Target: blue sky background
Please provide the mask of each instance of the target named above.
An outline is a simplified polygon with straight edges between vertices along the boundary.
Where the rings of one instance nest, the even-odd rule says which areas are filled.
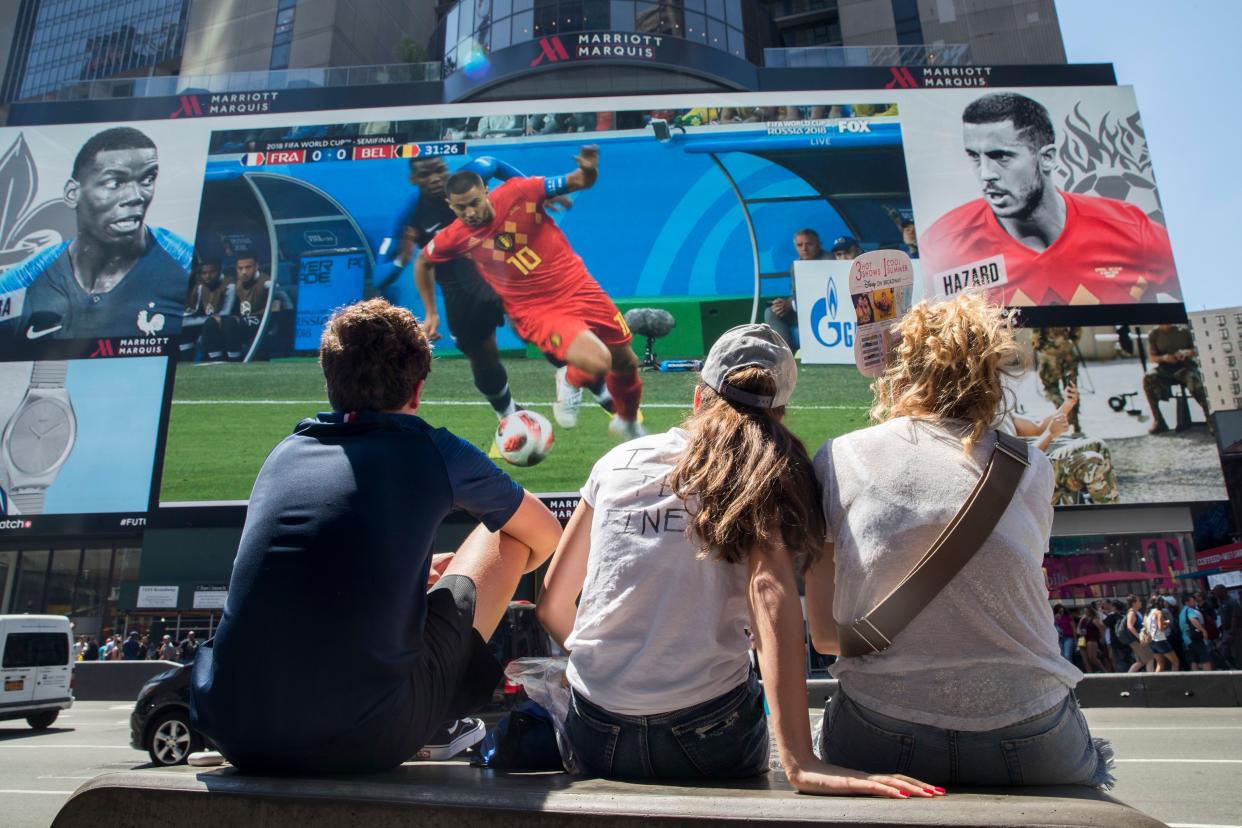
[[[1188,311],[1242,305],[1242,264],[1237,256],[1242,233],[1242,104],[1237,81],[1239,73],[1238,53],[1242,45],[1242,0],[1057,0],[1056,5],[1068,59],[1071,63],[1113,62],[1119,84],[1134,85]]]

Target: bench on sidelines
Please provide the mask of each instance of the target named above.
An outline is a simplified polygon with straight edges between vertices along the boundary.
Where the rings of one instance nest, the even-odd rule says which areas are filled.
[[[480,826],[583,825],[634,828],[712,823],[744,823],[755,826],[795,825],[810,822],[841,825],[1004,826],[1125,826],[1129,828],[1155,828],[1163,824],[1090,788],[953,790],[949,796],[926,801],[802,796],[795,794],[779,769],[760,779],[710,785],[680,786],[576,778],[562,773],[502,773],[475,769],[460,761],[407,764],[391,772],[367,776],[284,779],[248,776],[226,767],[204,771],[190,767],[105,774],[85,783],[60,810],[53,828],[101,828],[147,824],[157,817],[184,828],[219,828],[223,825],[376,826],[415,824],[426,826]]]

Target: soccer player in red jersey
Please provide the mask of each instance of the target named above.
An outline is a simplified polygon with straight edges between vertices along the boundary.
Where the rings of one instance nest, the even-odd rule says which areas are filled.
[[[1051,180],[1056,164],[1055,132],[1048,112],[1040,103],[1017,93],[991,93],[970,103],[963,112],[964,148],[976,171],[984,197],[949,211],[920,236],[924,270],[932,287],[989,258],[1002,256],[1007,277],[1000,300],[1006,305],[1089,304],[1129,304],[1181,299],[1167,231],[1136,206],[1116,199],[1058,191]]]
[[[468,256],[500,297],[519,336],[567,366],[558,372],[557,405],[553,407],[558,423],[571,428],[576,422],[581,390],[603,375],[617,412],[608,426],[613,435],[630,439],[644,434],[638,417],[642,388],[637,359],[630,345],[632,337],[622,314],[588,271],[564,235],[544,209],[546,199],[592,187],[598,176],[598,148],[584,145],[576,159],[577,169],[565,176],[512,178],[490,192],[478,174],[464,170],[451,176],[445,185],[449,204],[458,218],[423,248],[416,263],[416,279],[434,278],[435,264]]]

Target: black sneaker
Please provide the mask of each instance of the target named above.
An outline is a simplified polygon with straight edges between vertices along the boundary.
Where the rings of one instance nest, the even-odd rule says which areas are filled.
[[[486,734],[486,726],[482,720],[475,718],[463,718],[443,724],[416,754],[414,758],[421,761],[438,761],[450,759],[482,740]]]

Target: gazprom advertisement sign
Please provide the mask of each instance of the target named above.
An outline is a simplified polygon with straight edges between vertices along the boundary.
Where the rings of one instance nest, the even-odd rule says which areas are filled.
[[[856,317],[848,289],[848,276],[852,262],[847,260],[812,260],[794,262],[792,266],[798,300],[799,327],[802,332],[800,358],[803,363],[836,364],[854,364],[854,339],[856,331]]]

